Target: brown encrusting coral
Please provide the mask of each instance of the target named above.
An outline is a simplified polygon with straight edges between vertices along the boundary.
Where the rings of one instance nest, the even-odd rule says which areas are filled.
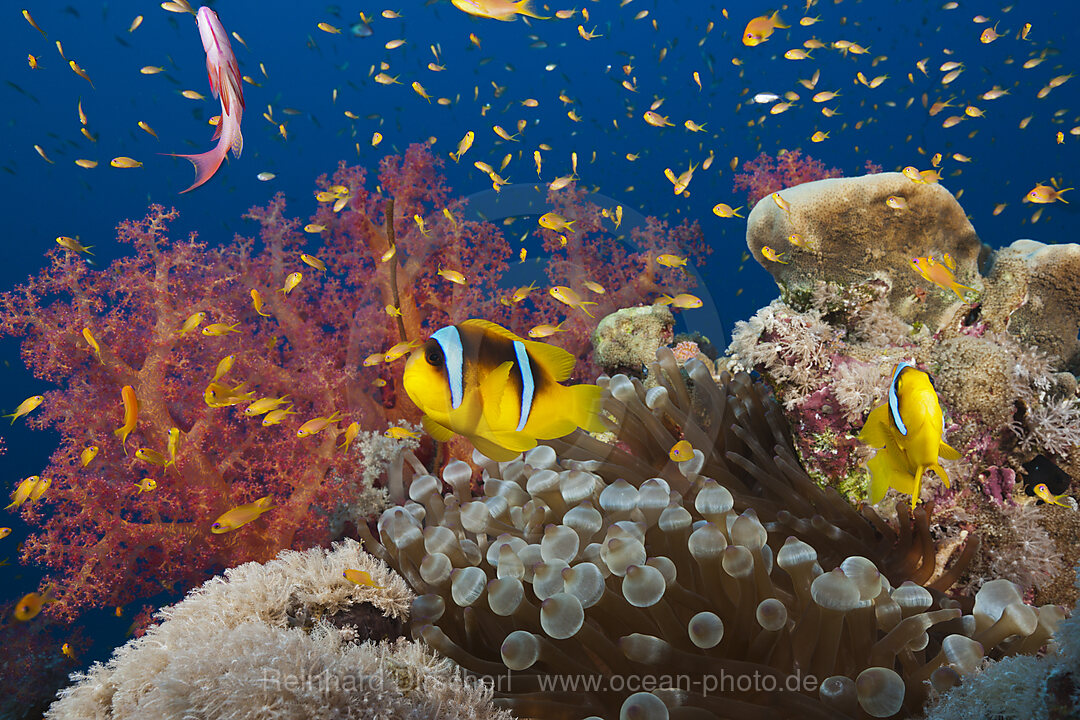
[[[987,656],[1039,650],[1062,618],[1060,607],[1027,607],[1015,585],[1003,580],[985,584],[968,615],[945,594],[978,545],[971,537],[950,566],[940,568],[925,506],[910,514],[902,503],[894,525],[866,505],[857,510],[832,488],[821,488],[803,471],[779,407],[765,387],[744,373],[713,377],[697,359],[686,362],[684,377],[670,349],[662,348],[650,368],[651,389],[621,374],[606,380],[605,412],[618,441],[612,446],[581,433],[540,446],[514,462],[496,463],[474,456],[483,467],[483,498],[470,494],[471,470],[465,463],[451,463],[441,474],[414,477],[406,506],[385,511],[378,524],[379,540],[367,536],[366,546],[398,571],[418,594],[411,612],[411,633],[474,674],[496,678],[495,703],[522,716],[546,718],[621,717],[857,718],[918,712],[930,686],[942,689],[957,684]],[[695,457],[677,464],[667,452],[680,436],[692,442]]]

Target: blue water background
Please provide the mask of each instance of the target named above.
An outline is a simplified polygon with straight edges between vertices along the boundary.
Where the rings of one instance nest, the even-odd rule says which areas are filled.
[[[745,221],[717,219],[710,211],[715,202],[745,205],[745,194],[733,192],[729,161],[796,147],[849,174],[860,174],[866,159],[893,171],[908,165],[930,168],[929,154],[959,152],[974,159],[966,165],[947,158],[943,183],[961,199],[983,241],[998,247],[1027,236],[1047,243],[1075,241],[1078,204],[1048,206],[1036,225],[1021,198],[1036,184],[1057,176],[1068,186],[1079,183],[1077,137],[1067,131],[1080,124],[1080,79],[1073,79],[1040,100],[1034,95],[1051,78],[1078,68],[1080,4],[1073,2],[962,2],[957,10],[942,10],[943,2],[822,0],[809,12],[822,22],[800,28],[803,2],[782,6],[781,17],[793,26],[757,48],[744,47],[739,40],[747,20],[775,8],[766,2],[729,2],[726,20],[720,4],[683,0],[577,2],[592,18],[506,23],[469,17],[447,2],[379,4],[233,1],[212,3],[227,30],[239,32],[249,48],[233,42],[242,71],[261,85],[245,85],[244,152],[195,193],[177,195],[194,177],[187,161],[157,154],[211,149],[209,118],[220,111],[207,86],[203,53],[193,17],[165,12],[156,3],[115,1],[103,4],[28,4],[48,39],[26,24],[16,6],[5,6],[0,24],[2,135],[0,194],[4,220],[0,288],[9,289],[43,266],[42,255],[60,235],[79,236],[102,265],[125,250],[113,240],[118,221],[142,217],[151,201],[180,209],[173,238],[194,232],[211,245],[256,232],[240,215],[282,190],[293,215],[314,213],[313,180],[343,159],[369,167],[371,184],[379,158],[435,136],[435,153],[445,158],[467,129],[476,131],[476,143],[459,165],[448,161],[446,171],[454,196],[490,193],[490,181],[471,164],[481,159],[497,167],[507,151],[516,156],[502,175],[517,184],[536,181],[531,152],[544,142],[544,181],[570,173],[570,152],[578,152],[580,183],[642,215],[698,219],[715,252],[701,274],[708,279],[709,308],[683,314],[683,324],[724,342],[733,324],[777,296],[771,277],[752,261],[743,262]],[[5,487],[40,471],[57,438],[28,432],[18,423],[1,429],[9,450],[0,459],[0,481]],[[0,341],[0,406],[9,412],[26,396],[47,389],[23,369],[14,340]],[[71,669],[107,656],[131,620],[101,610],[85,616],[97,641]],[[851,40],[871,49],[866,56],[817,49],[813,61],[785,61],[782,53],[812,37]],[[950,130],[940,126],[954,108],[929,118],[922,94],[931,102],[955,96],[987,112]],[[701,162],[712,149],[717,157],[710,171],[698,169],[687,197],[676,197],[662,170]],[[838,116],[826,119],[797,81],[821,69],[817,90],[839,90]],[[5,602],[37,587],[39,572],[17,566],[0,568]],[[777,116],[744,102],[756,92],[799,92],[797,107]],[[0,519],[16,531],[0,543],[0,557],[16,562],[15,547],[27,531],[13,514]],[[640,118],[654,98],[676,126],[660,130]],[[504,143],[490,129],[498,123],[512,133],[519,117],[529,121],[520,142]],[[383,60],[403,84],[384,87],[373,82],[371,68]],[[945,88],[938,67],[948,60],[963,61],[967,71]],[[55,40],[89,73],[95,88],[73,73],[53,45]],[[354,37],[349,30],[362,9],[373,18],[371,37]],[[449,108],[423,101],[409,86],[418,79],[432,96],[455,99]],[[857,72],[890,77],[875,91],[854,83]],[[109,159],[123,154],[144,162],[138,170],[109,168]],[[76,106],[81,98],[96,144],[81,135]],[[989,45],[979,43],[979,33],[996,22],[1004,37]],[[1011,90],[1005,98],[983,102],[976,97],[996,84]],[[581,122],[571,122],[559,93],[572,97]],[[289,138],[260,116],[269,103]],[[1029,71],[1020,64],[1041,51],[1047,60]],[[443,73],[426,69],[437,44]],[[1032,22],[1031,42],[1015,38],[1022,23]],[[627,62],[638,92],[621,87]],[[686,118],[707,126],[702,134],[683,129]],[[76,157],[100,161],[92,171],[75,166]],[[208,96],[201,102],[180,97],[187,88]],[[141,75],[144,65],[165,66],[165,74]],[[136,127],[140,119],[154,127],[160,141]],[[402,20],[378,17],[384,7],[401,12]],[[829,141],[810,143],[815,130],[830,131]],[[340,36],[320,31],[319,21],[341,28]],[[146,18],[133,34],[127,28],[139,12]],[[602,36],[583,41],[578,24]],[[536,220],[516,224],[513,242]],[[39,70],[28,68],[27,52],[39,56]],[[383,44],[400,37],[408,43],[388,51]],[[386,138],[376,149],[369,143],[375,130]],[[38,157],[33,144],[41,145],[55,164]],[[540,256],[539,243],[527,241],[532,259]],[[521,99],[539,99],[539,108],[521,107]],[[257,180],[260,171],[277,174],[270,183]],[[914,67],[927,56],[928,78]],[[990,212],[1002,201],[1009,206],[996,218]],[[972,22],[977,13],[991,18],[989,25]],[[496,100],[492,82],[507,89]],[[1017,124],[1034,114],[1025,131]]]

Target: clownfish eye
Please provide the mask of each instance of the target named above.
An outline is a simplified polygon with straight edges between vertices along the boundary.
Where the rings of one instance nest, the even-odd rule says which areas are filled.
[[[425,350],[425,359],[430,366],[441,367],[444,363],[444,356],[440,347],[435,343],[431,343]]]

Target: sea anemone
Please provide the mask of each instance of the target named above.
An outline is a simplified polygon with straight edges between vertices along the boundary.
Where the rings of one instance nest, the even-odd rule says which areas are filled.
[[[940,690],[957,684],[988,656],[1038,650],[1059,623],[1060,608],[1029,608],[1009,581],[988,582],[976,597],[973,616],[944,594],[976,550],[972,537],[949,569],[939,568],[924,506],[910,513],[901,502],[895,527],[865,504],[857,511],[833,489],[817,486],[800,466],[779,407],[764,386],[742,373],[712,377],[700,361],[687,361],[685,380],[670,349],[661,347],[649,369],[654,388],[622,375],[599,380],[608,392],[603,410],[618,443],[609,445],[582,433],[535,448],[513,462],[495,463],[475,454],[483,475],[483,498],[470,495],[471,468],[463,461],[447,464],[441,476],[419,475],[409,487],[410,502],[381,514],[377,540],[361,527],[366,547],[396,569],[419,595],[412,604],[411,633],[467,670],[494,683],[496,705],[535,718],[634,717],[838,718],[885,717],[922,708],[929,683]],[[675,464],[667,451],[680,436],[692,442],[695,457]]]

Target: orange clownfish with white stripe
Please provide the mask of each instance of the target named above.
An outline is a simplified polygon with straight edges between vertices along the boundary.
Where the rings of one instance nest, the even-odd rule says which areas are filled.
[[[460,324],[439,329],[410,357],[402,381],[407,394],[423,413],[423,428],[438,441],[447,441],[456,433],[468,438],[481,453],[496,461],[508,461],[537,445],[537,440],[566,436],[579,427],[591,432],[605,431],[599,416],[602,389],[589,383],[569,386],[559,384],[570,376],[576,360],[568,351],[545,343],[527,340],[487,320],[471,319]]]
[[[212,140],[217,139],[218,143],[213,150],[199,154],[168,154],[188,159],[195,167],[197,175],[193,184],[180,193],[185,193],[198,187],[210,179],[217,171],[230,149],[236,158],[240,157],[243,146],[243,139],[240,128],[244,102],[239,67],[228,36],[214,10],[204,6],[199,9],[196,18],[200,36],[206,55],[206,64],[210,86],[215,98],[220,98],[222,112]]]

